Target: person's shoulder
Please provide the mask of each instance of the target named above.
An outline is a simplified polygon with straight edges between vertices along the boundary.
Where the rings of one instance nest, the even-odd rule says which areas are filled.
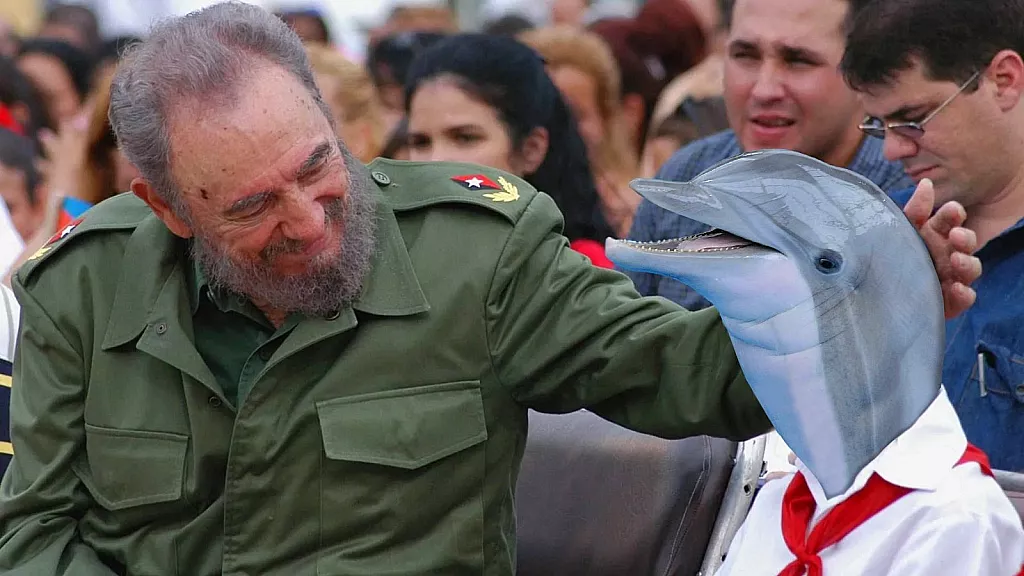
[[[976,463],[965,463],[954,467],[941,477],[932,490],[917,491],[912,501],[917,511],[916,517],[922,522],[937,522],[947,525],[980,525],[996,526],[1013,525],[1019,523],[1019,517],[1015,509],[996,480],[987,474]]]
[[[657,178],[665,180],[687,181],[717,164],[742,152],[734,132],[729,129],[691,142],[679,149],[659,170]]]
[[[889,196],[899,208],[903,209],[909,201],[916,189],[916,186],[911,186],[909,187],[902,187],[888,193]]]
[[[372,178],[382,192],[390,207],[397,213],[413,211],[452,204],[481,208],[499,215],[515,226],[539,192],[523,179],[501,170],[475,164],[454,162],[416,162],[384,159],[378,158],[367,166]]]
[[[96,245],[108,246],[110,243],[99,243],[91,241],[100,237],[106,239],[117,238],[116,245],[122,246],[139,225],[148,217],[153,217],[152,212],[147,205],[133,194],[125,193],[111,198],[92,207],[83,215],[58,231],[20,267],[14,276],[16,282],[26,285],[45,270],[58,266],[65,262],[74,262],[78,265],[93,266],[103,266],[109,256],[107,250]]]

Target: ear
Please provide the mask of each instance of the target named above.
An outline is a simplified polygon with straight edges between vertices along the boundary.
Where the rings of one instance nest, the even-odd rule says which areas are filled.
[[[550,144],[549,139],[549,134],[545,128],[537,127],[532,130],[529,135],[525,138],[521,147],[520,155],[523,163],[522,168],[523,174],[528,175],[533,174],[539,168],[547,154],[548,149]]]
[[[1024,62],[1020,54],[1012,50],[1002,50],[994,56],[985,75],[987,80],[991,82],[994,88],[996,102],[1003,111],[1008,111],[1016,107],[1024,94]]]
[[[148,205],[151,209],[165,224],[172,233],[182,238],[189,238],[193,235],[190,226],[184,222],[158,194],[148,181],[142,178],[134,178],[131,183],[131,191]]]

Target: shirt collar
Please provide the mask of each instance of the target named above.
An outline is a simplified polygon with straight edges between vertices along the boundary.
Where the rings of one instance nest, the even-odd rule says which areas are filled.
[[[1003,236],[1024,228],[1024,219],[1021,219],[1012,226],[999,235]]]
[[[864,487],[871,475],[876,473],[885,480],[896,485],[916,490],[934,491],[961,458],[967,446],[967,441],[961,425],[944,387],[940,387],[938,395],[915,423],[881,451],[878,456],[860,471],[847,491],[830,499],[825,494],[817,480],[806,466],[798,459],[795,465],[803,474],[817,505],[815,517],[820,516]]]
[[[916,185],[910,187],[898,190],[889,195],[890,197],[902,210],[906,204],[912,196],[916,189]],[[1021,219],[998,235],[996,238],[1002,237],[1024,228],[1024,219]],[[936,212],[940,206],[934,206]]]
[[[196,314],[200,306],[204,296],[217,307],[220,311],[226,311],[230,309],[228,298],[229,296],[218,290],[214,290],[209,284],[208,278],[197,260],[192,259],[191,265],[185,267],[186,280],[189,290],[189,296],[192,316]]]

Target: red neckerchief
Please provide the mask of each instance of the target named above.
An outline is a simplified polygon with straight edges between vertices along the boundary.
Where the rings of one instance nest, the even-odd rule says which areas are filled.
[[[787,547],[797,557],[780,572],[780,576],[822,576],[822,562],[819,555],[821,551],[835,544],[867,520],[913,490],[889,483],[877,474],[872,474],[865,486],[827,512],[823,518],[807,536],[807,530],[816,508],[816,503],[802,474],[798,472],[787,488],[782,505],[782,531]],[[992,476],[987,456],[979,449],[969,444],[964,454],[956,465],[972,462],[977,463],[985,475]],[[1024,567],[1018,575],[1024,576]]]

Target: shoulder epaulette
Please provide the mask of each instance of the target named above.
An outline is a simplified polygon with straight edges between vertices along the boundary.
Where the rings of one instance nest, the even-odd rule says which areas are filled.
[[[152,215],[152,210],[141,200],[132,193],[122,193],[91,208],[81,216],[65,226],[50,238],[36,253],[29,257],[16,273],[23,282],[36,270],[53,258],[55,254],[60,253],[76,243],[79,238],[101,231],[126,230],[133,230],[147,217]]]
[[[367,166],[373,179],[396,212],[406,211],[444,203],[456,203],[471,204],[490,209],[503,215],[513,224],[517,222],[537,192],[531,185],[522,179],[503,171],[474,164],[450,162],[414,162],[383,159],[377,159]]]

